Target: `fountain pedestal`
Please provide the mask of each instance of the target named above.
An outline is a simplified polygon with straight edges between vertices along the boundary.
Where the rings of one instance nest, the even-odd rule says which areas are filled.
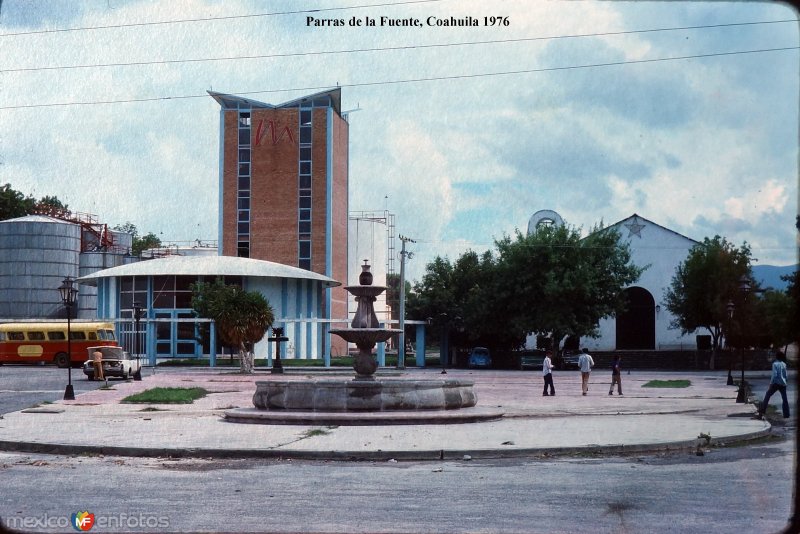
[[[226,412],[225,417],[230,421],[275,424],[315,423],[320,424],[432,424],[473,422],[496,419],[503,413],[495,409],[481,409],[475,407],[477,400],[471,381],[454,379],[442,380],[384,379],[376,380],[374,376],[378,366],[371,353],[376,343],[385,341],[402,330],[380,328],[374,309],[375,298],[387,289],[382,286],[371,286],[372,276],[369,272],[369,265],[363,265],[358,286],[346,286],[345,289],[356,297],[358,308],[350,328],[331,329],[330,333],[339,336],[358,347],[359,352],[354,361],[355,378],[350,380],[325,379],[313,380],[304,379],[259,381],[253,399],[255,409],[239,409]]]

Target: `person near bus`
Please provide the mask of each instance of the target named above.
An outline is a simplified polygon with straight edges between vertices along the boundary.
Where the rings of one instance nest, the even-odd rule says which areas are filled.
[[[94,374],[94,380],[105,380],[102,361],[103,357],[102,351],[98,349],[92,353],[93,360]]]

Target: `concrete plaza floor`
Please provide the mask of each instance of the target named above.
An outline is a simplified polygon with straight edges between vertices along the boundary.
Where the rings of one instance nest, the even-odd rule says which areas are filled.
[[[575,371],[558,371],[554,375],[557,396],[542,396],[542,379],[540,371],[448,370],[447,378],[473,380],[479,408],[503,411],[503,418],[491,421],[457,424],[346,425],[242,424],[225,420],[226,411],[251,408],[256,380],[286,380],[353,375],[348,369],[287,368],[283,376],[260,372],[247,377],[229,369],[201,369],[145,371],[142,381],[109,381],[109,387],[81,394],[73,401],[61,401],[7,414],[0,419],[0,450],[67,454],[92,453],[129,456],[262,457],[321,459],[424,459],[493,458],[547,454],[651,451],[731,443],[769,435],[771,424],[754,418],[754,405],[735,403],[736,387],[727,386],[725,372],[674,372],[634,371],[623,375],[623,396],[609,395],[610,371],[598,370],[592,372],[588,396],[581,395],[580,374]],[[191,404],[132,404],[119,402],[126,396],[155,387],[202,387],[210,393]],[[440,369],[408,369],[402,372],[386,369],[378,373],[396,378],[440,378]],[[690,379],[688,388],[662,388],[642,387],[650,380]]]

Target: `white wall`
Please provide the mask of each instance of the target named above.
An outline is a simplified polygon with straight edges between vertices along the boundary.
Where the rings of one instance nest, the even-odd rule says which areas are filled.
[[[373,275],[373,285],[386,286],[388,245],[387,224],[380,220],[361,218],[350,218],[348,225],[348,238],[350,243],[348,253],[348,285],[358,285],[358,279],[365,259],[369,259],[370,271]],[[380,321],[387,320],[386,294],[385,292],[377,297],[374,307],[377,316]],[[358,307],[351,296],[348,300],[348,317],[351,322]]]
[[[631,223],[632,217],[613,225],[621,233],[621,242],[630,244],[632,264],[642,267],[648,266],[634,286],[641,287],[651,292],[657,306],[660,305],[660,312],[656,312],[655,330],[656,350],[693,350],[696,346],[695,335],[708,333],[699,331],[694,334],[682,336],[679,329],[668,328],[673,317],[666,309],[663,299],[664,293],[669,286],[677,268],[686,258],[691,248],[696,242],[638,216],[638,223],[644,225],[640,230],[640,236],[632,233],[625,225]],[[599,325],[600,338],[581,338],[581,346],[586,346],[592,350],[607,351],[616,349],[616,319],[603,319]]]

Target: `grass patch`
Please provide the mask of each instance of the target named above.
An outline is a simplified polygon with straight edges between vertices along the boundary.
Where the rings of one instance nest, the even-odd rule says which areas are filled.
[[[202,388],[168,388],[156,387],[125,398],[120,402],[127,403],[182,404],[192,403],[195,400],[206,396],[208,392]]]
[[[690,380],[681,379],[679,380],[652,380],[642,385],[642,387],[661,388],[685,388],[690,386],[691,384]]]

